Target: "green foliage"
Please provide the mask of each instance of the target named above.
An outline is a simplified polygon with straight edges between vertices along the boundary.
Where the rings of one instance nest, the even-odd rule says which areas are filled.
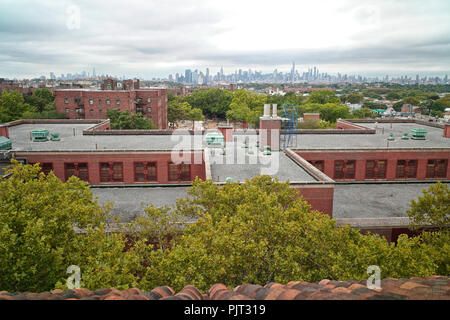
[[[229,109],[226,114],[226,118],[231,121],[240,121],[244,122],[249,123],[256,127],[259,125],[259,117],[263,115],[263,111],[264,105],[267,100],[267,96],[262,94],[256,94],[246,90],[236,90],[233,94],[233,98]]]
[[[352,114],[354,118],[359,119],[371,118],[375,117],[375,114],[368,108],[360,108],[362,109],[352,111]]]
[[[331,123],[328,121],[311,119],[307,119],[303,121],[297,123],[297,128],[300,129],[328,129],[331,127]]]
[[[24,103],[24,99],[22,95],[18,90],[12,90],[8,92],[6,91],[2,91],[2,95],[0,98],[0,122],[7,122],[19,119],[25,111],[35,111],[28,103]]]
[[[34,112],[28,111],[24,112],[21,118],[24,119],[66,119],[67,117],[66,113],[61,113],[57,111],[55,106],[55,102],[50,102],[52,103],[47,104],[44,109],[40,112]]]
[[[148,275],[147,283],[150,287],[169,283],[176,291],[188,284],[192,284],[205,291],[214,283],[221,282],[233,287],[243,283],[265,284],[272,281],[286,283],[293,280],[316,281],[324,278],[340,280],[367,278],[366,268],[370,265],[377,265],[381,267],[383,277],[404,277],[429,275],[445,269],[445,248],[436,247],[448,238],[439,238],[441,234],[413,238],[401,237],[398,244],[388,243],[384,238],[377,235],[364,235],[349,226],[337,227],[335,222],[326,215],[312,210],[310,205],[297,196],[297,191],[285,183],[281,183],[267,176],[260,176],[241,184],[237,182],[219,186],[210,181],[196,181],[188,192],[188,198],[178,201],[169,218],[171,227],[177,222],[195,218],[197,222],[186,225],[182,234],[177,236],[174,231],[170,249],[165,244],[164,249],[151,252],[152,270]],[[155,213],[160,224],[163,211]]]
[[[429,224],[440,227],[448,227],[450,224],[450,190],[447,184],[439,182],[432,185],[427,189],[422,190],[423,196],[419,197],[418,200],[411,200],[410,208],[407,213],[411,220],[412,227],[416,228],[421,224]]]
[[[323,120],[328,121],[334,124],[338,118],[351,118],[351,115],[349,107],[332,103],[321,104],[315,103],[306,103],[300,107],[301,113],[320,113],[320,118]]]
[[[359,94],[353,93],[346,96],[346,101],[352,104],[362,103],[360,102],[362,102],[364,98],[362,94]]]
[[[329,90],[318,90],[312,92],[309,97],[306,101],[305,103],[310,104],[326,104],[331,103],[338,104],[341,102],[340,100],[333,91]]]
[[[5,172],[13,174],[8,178],[0,181],[0,271],[0,289],[11,291],[31,291],[38,292],[53,289],[58,282],[65,283],[67,266],[74,264],[80,266],[82,273],[82,287],[95,288],[98,284],[89,280],[93,277],[102,277],[110,280],[102,283],[109,285],[118,285],[122,283],[123,273],[110,273],[105,271],[116,271],[122,269],[122,262],[129,257],[118,254],[123,248],[125,241],[120,234],[109,238],[104,231],[108,215],[109,206],[102,208],[92,198],[92,194],[85,182],[73,177],[64,183],[52,173],[48,175],[41,173],[39,165],[23,165],[13,162],[14,166]],[[85,235],[76,234],[75,228],[88,230]],[[89,274],[99,272],[101,265],[105,265],[104,274]]]
[[[147,119],[143,117],[141,113],[135,114],[130,114],[129,111],[122,111],[115,109],[109,109],[107,112],[107,117],[110,119],[111,129],[141,129],[145,130],[154,129],[158,129],[158,127],[153,123],[151,119]]]
[[[217,88],[212,88],[210,89],[199,89],[195,91],[190,95],[185,98],[185,99],[193,108],[197,108],[201,110],[203,114],[209,117],[225,118],[226,114],[230,107],[231,102],[233,98],[233,93],[230,91]]]
[[[49,105],[53,103],[54,106],[54,98],[50,90],[46,89],[47,88],[43,88],[41,89],[36,89],[34,93],[30,96],[31,95],[24,95],[24,99],[26,103],[27,103],[33,107],[40,113],[44,111],[44,109],[48,108]]]

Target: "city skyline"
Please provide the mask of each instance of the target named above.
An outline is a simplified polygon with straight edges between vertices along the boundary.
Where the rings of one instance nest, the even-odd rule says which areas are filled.
[[[315,65],[331,74],[343,73],[369,76],[426,74],[442,76],[450,72],[450,3],[446,1],[362,1],[348,0],[339,2],[326,0],[319,3],[281,0],[275,4],[269,1],[230,1],[226,3],[201,0],[185,1],[151,1],[135,0],[130,4],[119,1],[39,1],[25,0],[20,2],[4,0],[0,5],[0,75],[9,78],[32,78],[53,72],[57,75],[96,66],[98,72],[145,79],[162,78],[189,68],[203,70],[209,68],[212,74],[222,67],[225,73],[231,73],[238,69],[251,69],[269,73],[276,69],[289,71],[294,60],[300,70],[306,66]]]

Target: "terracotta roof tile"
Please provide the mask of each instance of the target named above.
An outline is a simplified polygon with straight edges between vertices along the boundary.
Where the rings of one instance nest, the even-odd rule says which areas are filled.
[[[385,279],[381,281],[381,290],[374,290],[367,288],[365,280],[353,281],[338,281],[325,279],[319,282],[311,283],[300,281],[292,281],[285,285],[273,282],[269,283],[264,286],[252,284],[245,284],[235,287],[233,291],[229,290],[225,285],[219,283],[212,286],[207,292],[202,294],[196,287],[190,285],[186,286],[176,294],[171,287],[161,286],[149,291],[141,291],[138,287],[120,291],[115,288],[104,288],[92,291],[87,289],[61,290],[57,289],[50,292],[33,293],[25,292],[10,293],[5,291],[0,291],[0,300],[115,300],[241,300],[367,300],[422,300],[426,299],[435,300],[450,300],[450,277],[436,276],[429,276],[422,278]]]

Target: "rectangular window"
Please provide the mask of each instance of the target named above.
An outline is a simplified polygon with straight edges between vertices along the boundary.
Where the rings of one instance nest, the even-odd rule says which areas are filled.
[[[93,99],[89,99],[89,104],[92,105],[93,105],[94,102]]]
[[[106,101],[107,106],[108,105],[110,105],[110,100],[108,98]]]
[[[334,178],[339,179],[353,179],[355,176],[356,165],[356,161],[354,160],[336,160],[335,163]]]
[[[69,113],[71,111],[69,110],[71,109],[67,108],[65,109],[66,113]]]
[[[365,178],[368,179],[382,179],[386,178],[387,160],[367,160],[366,163],[366,169]]]
[[[345,178],[344,177],[344,161],[340,160],[336,160],[335,163],[334,178],[339,179]]]
[[[98,101],[99,106],[100,105],[102,104],[102,100],[100,98]]]
[[[113,181],[118,182],[123,181],[123,168],[122,163],[116,162],[114,162],[112,167],[113,169]]]
[[[151,98],[147,98],[147,102],[150,103],[151,102]]]
[[[181,164],[180,171],[180,180],[183,181],[189,181],[190,179],[190,165],[188,164]]]
[[[151,106],[150,108],[149,106],[147,109],[147,113],[148,111],[150,113],[152,110]]]
[[[67,104],[69,103],[69,99],[68,98],[64,98],[64,103]]]
[[[157,177],[156,162],[135,162],[135,182],[156,181]]]
[[[110,182],[111,180],[110,164],[108,163],[100,163],[100,181],[103,182]]]
[[[53,164],[51,163],[43,163],[41,164],[42,170],[47,176],[53,169]]]
[[[426,175],[427,178],[445,178],[447,174],[447,168],[448,160],[446,159],[429,159],[428,161]]]
[[[116,105],[120,105],[120,100],[118,98],[116,101]]]
[[[93,116],[94,115],[94,111],[92,108],[90,111],[90,115]]]
[[[169,163],[169,175],[168,180],[171,181],[178,181],[178,165],[173,163]]]
[[[315,167],[322,172],[324,172],[324,161],[322,160],[313,160],[308,162],[310,163]]]
[[[70,178],[72,176],[76,176],[80,179],[86,181],[88,181],[88,167],[87,163],[65,163],[65,178],[66,180]]]
[[[415,178],[417,174],[417,160],[398,160],[397,163],[396,177],[399,178]]]

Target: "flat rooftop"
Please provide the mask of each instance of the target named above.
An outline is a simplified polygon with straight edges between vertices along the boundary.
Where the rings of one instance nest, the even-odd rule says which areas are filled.
[[[234,181],[239,181],[243,182],[246,180],[262,174],[267,174],[278,179],[279,181],[284,182],[288,180],[291,182],[311,182],[318,181],[287,156],[284,152],[274,152],[270,155],[265,155],[255,147],[247,149],[233,143],[228,143],[226,150],[226,155],[220,155],[217,149],[210,149],[210,155],[211,175],[214,182],[225,182],[229,176]],[[249,150],[253,150],[253,154],[248,154]]]
[[[406,211],[409,207],[411,199],[417,200],[419,196],[422,196],[422,190],[428,188],[431,184],[418,183],[396,184],[398,183],[382,184],[365,184],[360,183],[356,184],[335,184],[334,196],[333,218],[375,218],[398,217],[407,217]]]
[[[355,123],[373,129],[377,128],[377,134],[305,134],[297,135],[297,143],[291,146],[291,148],[298,149],[364,149],[387,148],[387,139],[392,132],[396,141],[389,141],[389,148],[450,148],[450,139],[443,137],[443,129],[414,123],[392,123],[392,129],[390,123]],[[420,129],[424,129],[427,131],[426,140],[401,140],[402,135],[407,132],[410,136],[410,131],[415,128]]]
[[[355,219],[386,218],[392,218],[407,217],[406,211],[412,199],[417,200],[418,197],[422,195],[422,190],[429,187],[432,184],[414,183],[406,184],[335,184],[333,218],[340,219],[351,218]],[[122,217],[125,222],[132,220],[139,214],[143,212],[146,205],[150,203],[158,207],[166,205],[171,206],[175,204],[178,198],[186,198],[187,194],[187,187],[127,187],[123,188],[91,188],[99,203],[114,202],[114,206],[112,210],[112,214]]]
[[[180,142],[185,141],[186,149],[192,146],[193,149],[202,149],[202,141],[198,141],[189,135],[123,135],[119,136],[115,135],[82,135],[83,131],[95,125],[96,124],[22,124],[9,128],[9,133],[12,143],[13,151],[62,151],[75,150],[84,151],[105,150],[170,150],[180,144]],[[51,133],[56,132],[60,134],[61,141],[34,142],[30,140],[31,130],[46,129]]]
[[[60,151],[77,150],[82,151],[105,150],[170,150],[179,145],[182,140],[185,149],[200,149],[206,146],[204,135],[201,139],[197,139],[190,135],[91,135],[82,136],[82,132],[96,124],[22,124],[9,128],[10,138],[12,142],[14,151]],[[387,139],[390,133],[394,133],[395,141],[389,141],[389,148],[450,148],[450,139],[443,137],[443,129],[412,123],[393,123],[391,128],[391,123],[357,123],[370,128],[377,128],[377,134],[301,134],[297,136],[290,148],[297,149],[374,149],[387,147]],[[38,129],[48,129],[50,133],[55,132],[60,134],[61,141],[34,142],[30,140],[31,131]],[[409,132],[414,128],[418,128],[427,130],[426,140],[401,140],[402,133]],[[256,136],[251,134],[247,135],[240,134],[235,136],[237,142],[236,150],[244,138],[256,140]]]

